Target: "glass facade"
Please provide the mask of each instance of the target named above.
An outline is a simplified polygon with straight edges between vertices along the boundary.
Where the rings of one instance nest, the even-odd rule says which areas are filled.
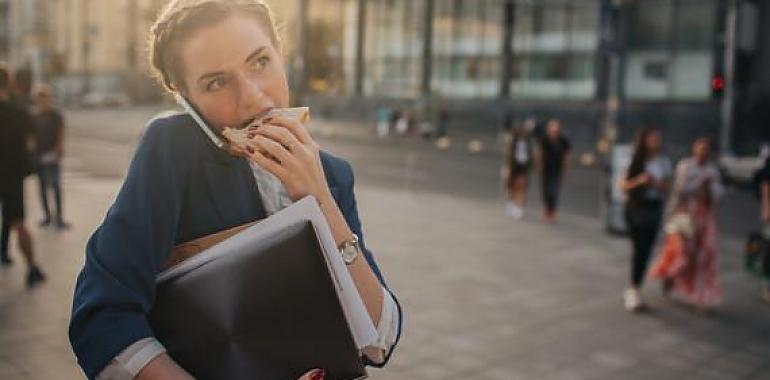
[[[605,74],[597,66],[603,54],[600,50],[601,6],[604,0],[434,0],[430,25],[425,24],[429,0],[365,0],[363,24],[359,24],[360,0],[312,0],[308,14],[309,30],[308,57],[309,89],[315,92],[349,96],[355,94],[359,26],[364,30],[361,88],[364,96],[403,99],[418,99],[422,94],[424,55],[427,32],[431,31],[430,91],[433,96],[446,98],[489,99],[499,98],[505,73],[510,73],[510,98],[517,99],[567,100],[595,100]],[[624,37],[623,96],[632,101],[683,100],[707,100],[710,96],[710,84],[715,48],[717,0],[629,0],[624,2]],[[506,25],[507,4],[512,4],[513,25]],[[504,49],[511,49],[511,60],[505,63]],[[510,46],[504,46],[507,30],[511,31]],[[510,65],[509,70],[502,70],[504,64]]]
[[[432,92],[442,97],[465,98],[495,98],[499,93],[501,54],[504,30],[503,25],[504,3],[499,0],[436,0],[433,25],[433,33]]]
[[[714,43],[716,16],[716,0],[637,0],[630,6],[629,41],[626,57],[625,92],[627,98],[633,100],[705,100],[711,96],[710,79],[713,71]]]
[[[592,99],[596,92],[596,74],[595,65],[597,57],[599,22],[599,0],[584,0],[582,1],[538,2],[524,1],[516,2],[512,46],[513,53],[511,93],[513,98],[554,99],[570,98],[575,99]]]
[[[348,75],[346,55],[351,46],[346,45],[344,35],[350,15],[345,12],[346,6],[355,2],[346,0],[315,0],[309,2],[307,32],[308,37],[306,50],[307,66],[307,87],[310,92],[338,95],[344,94],[347,90],[346,82],[353,82],[353,77]],[[352,18],[355,22],[355,13]]]
[[[421,70],[424,28],[425,2],[416,0],[368,0],[366,8],[365,42],[364,47],[364,78],[363,89],[365,95],[398,98],[415,98],[419,95],[421,82]]]

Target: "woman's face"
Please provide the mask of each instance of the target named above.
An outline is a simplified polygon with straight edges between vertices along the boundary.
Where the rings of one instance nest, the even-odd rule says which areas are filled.
[[[192,102],[212,126],[218,129],[226,127],[241,128],[273,108],[287,107],[289,102],[289,93],[281,53],[254,16],[234,14],[215,24],[200,29],[187,38],[180,48],[180,55],[186,87],[185,97]]]
[[[661,133],[657,131],[653,131],[646,135],[645,144],[647,148],[650,152],[656,153],[660,151],[662,146],[662,138]]]
[[[709,159],[711,151],[711,144],[707,140],[703,139],[698,139],[693,145],[693,155],[697,162],[701,163],[705,163]]]

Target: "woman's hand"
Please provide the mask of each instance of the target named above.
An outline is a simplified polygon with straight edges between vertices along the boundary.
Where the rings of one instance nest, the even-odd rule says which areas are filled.
[[[296,201],[307,195],[313,195],[319,200],[327,199],[330,195],[320,158],[320,147],[312,138],[302,124],[296,121],[285,118],[275,117],[267,119],[262,125],[249,128],[250,133],[249,137],[253,143],[247,153],[250,159],[275,176],[282,182],[292,200]]]
[[[652,178],[646,173],[642,173],[632,178],[627,180],[625,179],[621,179],[620,186],[624,192],[628,192],[639,187],[647,185],[652,182]]]

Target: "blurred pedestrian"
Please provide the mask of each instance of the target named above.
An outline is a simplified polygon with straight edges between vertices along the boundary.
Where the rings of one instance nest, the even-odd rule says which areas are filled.
[[[36,134],[36,153],[41,203],[44,213],[44,219],[39,222],[40,226],[48,226],[53,222],[58,229],[64,229],[69,228],[69,223],[65,222],[62,211],[62,196],[60,180],[60,166],[64,151],[64,119],[60,111],[53,107],[51,88],[46,85],[38,85],[34,92],[34,103],[33,122]],[[52,217],[48,194],[52,190],[55,209],[55,214],[52,220]]]
[[[409,133],[411,125],[411,117],[409,112],[403,109],[398,115],[395,125],[395,129],[396,133],[400,136],[405,136]]]
[[[381,105],[377,110],[377,123],[376,130],[378,138],[386,138],[389,134],[390,130],[392,113],[390,109],[386,105]]]
[[[506,214],[516,221],[523,217],[528,185],[528,181],[533,159],[533,145],[529,136],[523,126],[514,126],[508,139],[508,144],[504,156],[504,167],[505,181],[509,199],[506,205]]]
[[[663,280],[663,288],[666,295],[675,290],[679,292],[701,312],[718,305],[721,301],[722,291],[719,281],[717,267],[718,248],[717,243],[716,204],[724,192],[718,168],[710,160],[713,141],[707,137],[700,137],[694,142],[692,157],[681,160],[676,168],[673,186],[667,209],[666,236],[661,253],[651,271],[651,276]]]
[[[627,195],[627,200],[625,206],[625,217],[632,243],[632,254],[630,278],[630,286],[624,293],[624,306],[627,311],[635,312],[645,308],[640,292],[646,273],[651,253],[659,231],[664,211],[664,206],[667,192],[670,186],[672,171],[671,161],[661,153],[662,143],[662,136],[659,130],[652,128],[647,128],[642,131],[637,138],[631,162],[625,178],[621,181],[621,187]]]
[[[15,105],[29,112],[31,103],[30,99],[30,95],[32,83],[32,71],[28,68],[24,67],[16,70],[12,73],[8,70],[13,79],[9,80],[12,84],[9,91],[10,102]],[[3,221],[0,225],[0,262],[7,265],[11,262],[8,253],[8,247],[11,227],[10,222]]]
[[[764,300],[770,302],[770,157],[767,157],[764,166],[755,174],[755,184],[758,196],[760,200],[760,216],[761,232],[751,239],[749,245],[753,245],[756,249],[748,269],[754,273],[762,277],[762,286],[761,295]]]
[[[544,219],[548,222],[555,222],[557,215],[558,201],[562,180],[569,167],[571,158],[571,146],[570,141],[562,134],[562,125],[560,121],[556,119],[550,119],[547,124],[545,136],[541,138],[537,155],[542,184],[542,192],[544,204]]]
[[[770,239],[770,157],[767,157],[763,166],[757,173],[755,177],[755,184],[758,196],[760,200],[760,219],[762,226],[762,233],[765,239]]]
[[[436,119],[436,138],[442,138],[447,136],[448,132],[448,128],[450,121],[450,113],[446,105],[442,103],[439,108]]]
[[[10,233],[15,231],[18,237],[18,243],[28,267],[27,278],[27,285],[31,287],[43,281],[45,277],[35,261],[32,238],[24,223],[24,190],[23,181],[25,177],[33,172],[33,165],[29,148],[33,139],[33,129],[30,115],[23,109],[11,104],[11,70],[4,66],[0,66],[0,207],[2,207],[2,216],[3,224],[10,226],[10,231],[2,243],[3,254],[2,261],[3,265],[11,265],[11,260],[7,254],[8,244]]]

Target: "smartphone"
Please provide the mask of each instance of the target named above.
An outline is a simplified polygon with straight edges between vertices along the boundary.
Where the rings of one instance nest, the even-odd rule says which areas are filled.
[[[208,126],[204,120],[193,106],[182,96],[176,93],[175,98],[177,102],[193,119],[196,123],[204,132],[207,135],[214,145],[222,149],[226,149],[226,145],[222,139]]]

